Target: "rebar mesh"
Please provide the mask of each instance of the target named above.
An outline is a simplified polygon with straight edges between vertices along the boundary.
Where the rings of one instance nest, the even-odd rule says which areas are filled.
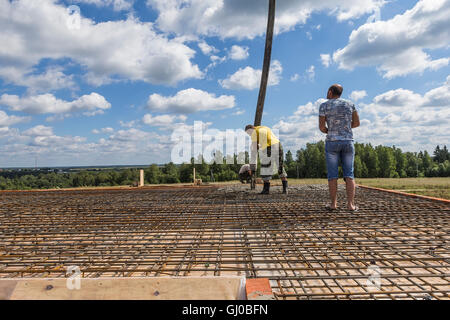
[[[328,198],[327,190],[319,186],[302,186],[291,188],[289,195],[282,195],[276,187],[268,197],[244,190],[240,185],[223,188],[162,188],[28,192],[0,192],[0,277],[64,277],[68,266],[79,266],[83,277],[115,276],[120,277],[147,276],[241,275],[269,278],[276,299],[448,299],[450,291],[449,203],[414,198],[372,190],[358,189],[356,198],[361,209],[355,213],[344,210],[330,212],[324,209]],[[379,273],[379,283],[373,282],[373,269]],[[344,201],[344,190],[339,190],[340,203]]]

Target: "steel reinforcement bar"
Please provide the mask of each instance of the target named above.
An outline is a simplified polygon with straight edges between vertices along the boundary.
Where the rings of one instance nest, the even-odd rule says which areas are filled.
[[[357,199],[360,210],[354,213],[344,210],[326,211],[327,191],[323,186],[294,186],[286,197],[275,187],[270,196],[262,196],[238,185],[221,188],[167,188],[86,190],[34,192],[0,192],[0,277],[65,277],[68,266],[78,266],[83,277],[115,276],[120,277],[149,276],[244,275],[255,278],[269,278],[276,299],[450,299],[449,203],[358,188]],[[343,205],[345,191],[339,190],[339,201]]]

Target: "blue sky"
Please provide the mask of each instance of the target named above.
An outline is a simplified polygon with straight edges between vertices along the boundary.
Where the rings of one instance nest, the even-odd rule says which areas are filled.
[[[182,128],[192,131],[194,121],[203,121],[205,129],[240,129],[253,122],[264,50],[267,1],[209,0],[73,0],[69,1],[43,0],[0,0],[0,167],[33,166],[37,157],[39,166],[134,164],[164,163],[169,161],[174,142],[170,140],[173,129]],[[263,124],[278,130],[284,149],[295,150],[325,138],[317,128],[318,109],[330,84],[339,83],[344,86],[344,98],[355,101],[363,125],[355,131],[355,141],[374,144],[395,145],[406,151],[431,150],[438,144],[448,144],[450,128],[449,30],[450,0],[391,1],[375,0],[323,0],[278,0],[270,84],[267,91]],[[71,5],[79,7],[80,15],[73,11]]]

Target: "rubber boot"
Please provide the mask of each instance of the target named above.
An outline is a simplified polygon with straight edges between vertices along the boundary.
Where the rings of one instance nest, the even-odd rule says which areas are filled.
[[[285,194],[288,194],[287,187],[288,189],[288,181],[282,181],[283,187],[283,192],[281,193]]]
[[[269,194],[270,188],[270,182],[264,182],[263,192],[262,190],[261,194]]]

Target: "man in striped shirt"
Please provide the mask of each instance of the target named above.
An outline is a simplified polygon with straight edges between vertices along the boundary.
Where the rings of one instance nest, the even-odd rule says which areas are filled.
[[[340,85],[336,84],[330,87],[327,94],[327,101],[320,106],[319,113],[319,128],[321,132],[327,134],[325,150],[331,203],[328,210],[333,210],[337,209],[337,192],[338,170],[339,163],[341,163],[347,192],[347,208],[352,211],[357,211],[358,209],[354,202],[356,188],[354,178],[354,160],[355,152],[353,134],[352,129],[359,127],[360,123],[359,116],[354,104],[348,100],[340,99],[344,88]]]

